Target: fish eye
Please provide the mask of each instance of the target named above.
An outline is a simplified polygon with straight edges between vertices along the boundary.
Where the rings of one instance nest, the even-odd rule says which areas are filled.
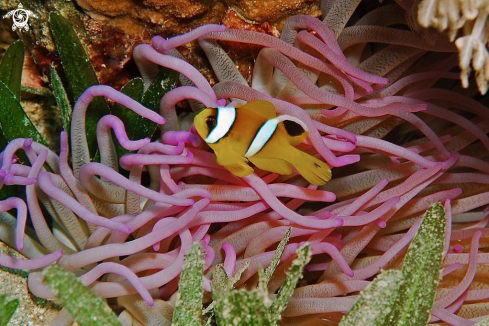
[[[212,116],[210,116],[206,118],[205,122],[207,126],[209,129],[210,130],[214,129],[217,124],[217,122],[216,117]]]

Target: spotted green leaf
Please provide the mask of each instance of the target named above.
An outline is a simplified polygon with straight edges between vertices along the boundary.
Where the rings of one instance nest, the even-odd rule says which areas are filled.
[[[393,306],[392,311],[388,319],[392,325],[397,325],[401,326],[410,325],[415,326],[420,325],[424,325],[428,322],[435,297],[436,289],[441,277],[441,271],[444,249],[444,243],[446,228],[446,216],[444,208],[439,202],[429,207],[424,216],[420,227],[408,249],[401,272],[402,274],[402,281],[399,289],[399,293]]]
[[[195,242],[192,246],[182,270],[179,283],[179,288],[176,300],[172,323],[173,326],[202,326],[202,309],[203,291],[202,287],[203,279],[204,257],[204,253],[200,242]]]
[[[270,310],[272,314],[277,321],[280,319],[280,316],[285,309],[287,305],[289,298],[291,297],[299,279],[302,278],[303,269],[310,260],[311,258],[311,253],[310,244],[306,243],[300,247],[296,251],[297,257],[293,261],[291,266],[288,272],[284,283],[281,287],[272,305]]]
[[[382,271],[360,294],[360,297],[356,300],[353,306],[340,322],[339,326],[354,326],[361,325],[380,326],[387,325],[386,319],[391,311],[394,302],[399,292],[401,281],[401,271],[397,270]]]
[[[44,280],[54,294],[67,309],[78,324],[82,326],[122,326],[115,314],[103,299],[97,296],[77,278],[75,274],[67,271],[62,268],[55,265],[50,265],[43,270],[43,274]]]
[[[266,280],[266,284],[267,283],[269,282],[271,278],[273,273],[280,262],[280,259],[282,255],[286,245],[289,240],[291,232],[291,228],[288,228],[284,236],[277,247],[277,248],[271,262],[264,272],[264,276]]]
[[[6,294],[2,294],[1,296],[0,294],[0,326],[5,326],[7,325],[14,314],[16,310],[19,305],[20,301],[19,299],[15,299],[10,301],[7,301],[7,296]]]
[[[242,325],[261,326],[276,325],[270,311],[271,300],[269,298],[267,289],[260,286],[256,289],[249,291],[245,289],[233,290],[226,290],[230,282],[222,265],[217,265],[214,273],[213,286],[214,311],[216,319],[217,325]],[[224,284],[225,286],[221,288],[217,285]],[[260,276],[263,280],[263,271]]]

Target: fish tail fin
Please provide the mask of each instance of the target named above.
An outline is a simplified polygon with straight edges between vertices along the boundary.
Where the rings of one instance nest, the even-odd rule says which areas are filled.
[[[291,156],[289,161],[304,178],[309,182],[313,184],[318,186],[326,184],[331,178],[331,170],[328,164],[304,152],[297,150]]]

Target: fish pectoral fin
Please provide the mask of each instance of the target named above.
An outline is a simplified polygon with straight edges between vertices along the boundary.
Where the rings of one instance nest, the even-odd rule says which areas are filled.
[[[292,168],[291,164],[279,158],[269,158],[257,157],[254,155],[249,158],[250,161],[260,169],[266,171],[278,173],[282,175],[290,175],[292,172]]]
[[[227,140],[228,139],[222,139],[219,143],[219,147],[214,149],[216,156],[216,162],[220,165],[224,166],[238,163],[242,163],[246,164],[247,160],[244,156],[236,152],[235,150]]]
[[[240,155],[235,152],[231,151],[226,151],[222,152],[218,153],[220,154],[216,154],[216,162],[220,165],[225,166],[233,164],[237,164],[241,163],[246,165],[247,161],[245,157]]]
[[[249,164],[243,163],[233,163],[235,164],[224,165],[225,168],[233,174],[239,177],[244,177],[254,172],[253,168],[248,165]]]

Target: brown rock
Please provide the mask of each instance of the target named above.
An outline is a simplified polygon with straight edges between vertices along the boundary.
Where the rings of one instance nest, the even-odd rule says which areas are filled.
[[[231,7],[238,11],[242,16],[250,20],[261,22],[268,22],[275,26],[278,30],[282,29],[285,22],[290,16],[298,14],[305,14],[319,17],[321,14],[319,6],[319,1],[311,0],[266,0],[262,1],[250,0],[227,0],[226,2],[230,8]]]
[[[116,87],[120,86],[129,79],[125,76],[121,77],[118,73],[132,57],[132,52],[135,45],[142,43],[149,43],[153,35],[168,37],[185,33],[202,25],[212,23],[224,24],[229,27],[257,31],[277,36],[287,18],[298,13],[320,16],[319,0],[280,0],[262,1],[250,0],[206,1],[184,0],[177,1],[167,0],[147,0],[143,1],[129,0],[77,0],[78,5],[80,5],[90,17],[84,20],[85,26],[92,44],[91,49],[89,56],[99,76],[101,83],[108,83]],[[249,60],[245,60],[242,65],[237,57],[239,67],[243,71],[249,70]],[[239,51],[239,45],[235,44],[229,51]],[[200,61],[206,59],[200,59],[194,56],[190,61]],[[192,55],[201,55],[192,49]],[[249,57],[249,51],[240,57]]]

